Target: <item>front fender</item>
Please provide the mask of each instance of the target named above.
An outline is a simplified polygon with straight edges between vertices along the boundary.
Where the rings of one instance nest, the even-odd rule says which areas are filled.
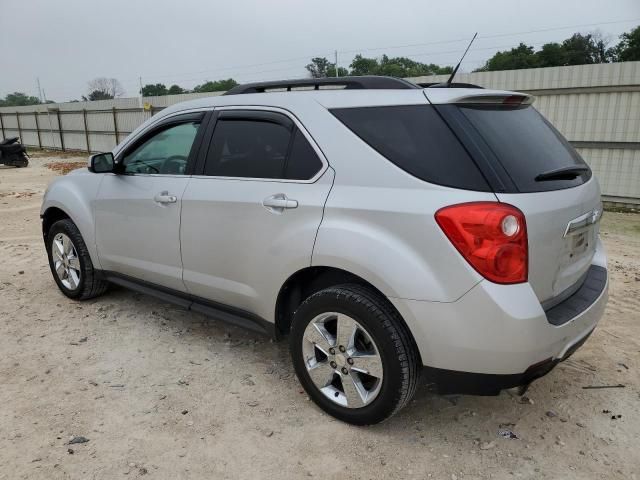
[[[100,265],[96,249],[93,207],[103,175],[95,174],[88,172],[68,175],[53,181],[46,190],[40,212],[42,218],[50,208],[57,208],[66,214],[77,226],[88,249],[93,265],[99,269]]]

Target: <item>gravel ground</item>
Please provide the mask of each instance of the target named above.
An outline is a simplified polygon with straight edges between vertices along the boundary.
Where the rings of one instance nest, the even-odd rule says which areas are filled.
[[[524,399],[506,391],[498,397],[436,396],[421,386],[413,402],[398,415],[378,426],[362,428],[343,424],[322,413],[303,393],[289,362],[287,343],[273,343],[267,339],[138,294],[114,288],[98,299],[77,304],[59,293],[50,275],[40,233],[39,207],[46,184],[57,174],[44,164],[85,160],[39,155],[26,170],[0,167],[0,474],[0,479],[35,478],[271,478],[288,479],[312,477],[349,479],[384,478],[487,478],[640,479],[640,215],[605,212],[602,229],[611,268],[610,302],[600,326],[582,349],[544,378],[533,384]],[[622,384],[626,387],[585,391],[584,385]],[[502,438],[500,429],[513,431],[518,438]]]

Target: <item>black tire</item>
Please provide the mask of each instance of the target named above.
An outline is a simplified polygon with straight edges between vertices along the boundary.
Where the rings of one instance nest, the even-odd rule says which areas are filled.
[[[356,425],[367,425],[381,422],[393,415],[406,405],[414,395],[420,374],[420,363],[416,345],[402,318],[386,299],[371,289],[355,284],[345,284],[321,290],[306,299],[294,313],[290,337],[290,350],[294,367],[299,380],[311,399],[323,410],[338,419]],[[348,315],[365,328],[377,346],[382,363],[384,374],[379,392],[372,402],[360,408],[350,408],[339,405],[323,394],[313,382],[306,368],[303,353],[303,340],[305,329],[311,320],[324,312],[335,312]]]
[[[56,283],[63,294],[70,298],[78,300],[85,300],[93,298],[104,293],[108,287],[108,283],[101,278],[99,273],[94,268],[85,243],[76,225],[69,219],[65,219],[55,222],[50,228],[46,240],[46,246],[51,272]],[[52,245],[55,238],[60,232],[68,236],[76,250],[79,262],[81,275],[77,287],[73,289],[66,287],[56,273],[52,253]]]

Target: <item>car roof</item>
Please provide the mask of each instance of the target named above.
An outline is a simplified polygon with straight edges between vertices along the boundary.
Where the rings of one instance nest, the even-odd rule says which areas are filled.
[[[159,113],[159,117],[186,110],[232,106],[252,106],[275,107],[293,110],[298,106],[315,103],[329,109],[336,108],[422,104],[428,101],[435,104],[448,103],[454,103],[463,99],[476,98],[506,97],[515,95],[530,96],[522,93],[499,90],[490,90],[474,88],[420,88],[416,89],[331,89],[309,90],[273,91],[262,93],[252,93],[236,95],[222,95],[202,98],[179,103],[166,108]]]

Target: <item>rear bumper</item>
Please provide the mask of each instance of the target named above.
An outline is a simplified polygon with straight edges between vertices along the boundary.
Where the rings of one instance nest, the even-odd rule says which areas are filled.
[[[568,349],[561,359],[548,359],[528,367],[523,373],[515,374],[488,374],[464,372],[425,367],[425,376],[428,382],[434,385],[439,394],[463,394],[488,396],[497,395],[504,389],[528,385],[535,380],[542,377],[551,371],[559,363],[567,359],[581,346],[587,341],[593,331],[593,329]]]
[[[553,325],[529,284],[499,285],[483,280],[457,301],[449,303],[440,303],[391,298],[392,302],[406,321],[414,336],[424,364],[436,383],[449,383],[453,386],[450,390],[463,390],[460,385],[495,384],[494,390],[525,384],[547,373],[559,362],[566,358],[586,340],[603,314],[608,297],[608,277],[600,293],[576,315],[559,325]],[[602,244],[599,239],[592,265],[606,268],[606,258]],[[471,379],[469,374],[481,374],[475,379]]]

